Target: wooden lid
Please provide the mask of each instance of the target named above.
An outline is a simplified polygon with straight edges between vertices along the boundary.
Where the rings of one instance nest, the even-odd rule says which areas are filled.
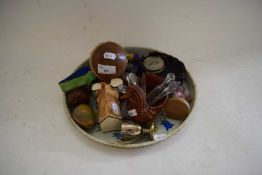
[[[148,57],[144,60],[143,64],[146,70],[150,71],[148,72],[158,73],[164,70],[165,66],[165,64],[162,58],[158,57],[156,57],[150,56],[152,57]]]
[[[190,112],[190,106],[186,100],[180,97],[170,97],[164,107],[164,111],[170,119],[171,118],[177,120],[183,120],[187,117]]]
[[[111,78],[121,77],[125,70],[128,62],[125,51],[121,46],[116,43],[112,42],[107,42],[99,44],[92,52],[89,60],[90,66],[92,70],[92,71],[96,77],[105,82],[110,83]]]

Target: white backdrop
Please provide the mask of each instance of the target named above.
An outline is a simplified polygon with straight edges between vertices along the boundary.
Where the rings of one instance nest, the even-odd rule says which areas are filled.
[[[262,1],[234,1],[230,0],[212,1],[151,1],[139,0],[135,1],[111,0],[106,1],[42,0],[0,0],[0,167],[0,174],[6,175],[37,174],[75,174],[113,174],[117,175],[128,174],[200,174],[224,175],[229,174],[243,174],[262,175],[262,170],[262,116],[262,92]],[[183,61],[195,80],[198,87],[197,106],[188,123],[178,134],[161,143],[143,148],[129,150],[109,147],[98,144],[82,136],[71,124],[66,117],[63,106],[62,93],[57,84],[62,79],[87,58],[91,50],[100,42],[113,40],[125,46],[143,46],[157,49],[173,55]]]

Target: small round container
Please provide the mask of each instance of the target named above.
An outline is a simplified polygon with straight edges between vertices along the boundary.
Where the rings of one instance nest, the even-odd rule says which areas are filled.
[[[146,70],[146,71],[154,73],[159,73],[163,71],[165,67],[165,64],[162,58],[158,57],[157,57],[149,56],[151,57],[147,57],[143,62],[143,65]]]

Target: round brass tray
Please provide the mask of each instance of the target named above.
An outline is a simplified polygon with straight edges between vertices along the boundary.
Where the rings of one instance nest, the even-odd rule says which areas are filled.
[[[80,127],[73,119],[72,117],[66,101],[66,97],[64,94],[64,105],[66,113],[70,121],[73,125],[78,130],[87,137],[99,143],[110,146],[116,147],[129,148],[133,148],[146,146],[154,144],[159,142],[146,137],[142,137],[135,142],[133,143],[123,143],[120,141],[115,137],[113,132],[106,133],[102,133],[98,125],[93,129],[89,130],[85,130]],[[187,77],[185,82],[191,95],[193,98],[192,102],[190,104],[191,111],[190,112],[186,119],[183,121],[174,120],[167,118],[165,119],[167,120],[174,125],[172,128],[167,130],[161,123],[158,118],[161,118],[166,116],[160,116],[156,117],[156,121],[155,122],[156,126],[158,129],[156,134],[166,134],[166,139],[180,131],[181,129],[192,115],[192,112],[194,109],[197,97],[196,94],[196,86],[192,77],[188,70],[187,71]],[[129,52],[135,52],[141,55],[148,55],[148,53],[153,51],[157,51],[159,50],[145,48],[135,47],[125,47],[126,51]],[[80,68],[83,65],[87,63],[87,61],[86,61],[80,65],[76,70]]]

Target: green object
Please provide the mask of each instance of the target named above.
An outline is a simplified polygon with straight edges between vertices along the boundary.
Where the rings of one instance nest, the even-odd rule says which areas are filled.
[[[67,92],[78,87],[84,86],[85,85],[89,85],[95,78],[94,74],[90,71],[88,73],[73,79],[59,84],[60,88],[65,92]]]

